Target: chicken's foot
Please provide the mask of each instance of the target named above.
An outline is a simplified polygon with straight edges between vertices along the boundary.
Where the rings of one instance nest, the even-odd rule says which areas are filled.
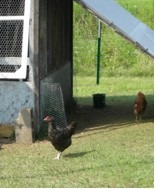
[[[54,158],[55,160],[59,160],[61,155],[61,152],[59,150],[58,153],[56,157]]]

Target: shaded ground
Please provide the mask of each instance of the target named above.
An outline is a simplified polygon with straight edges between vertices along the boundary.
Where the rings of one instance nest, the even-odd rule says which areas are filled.
[[[109,127],[114,129],[116,128],[127,127],[132,125],[136,123],[134,114],[133,113],[133,105],[135,98],[134,96],[120,96],[118,97],[108,97],[106,103],[105,107],[101,109],[94,108],[91,97],[79,99],[80,102],[88,102],[88,105],[83,105],[79,104],[77,107],[76,111],[68,116],[68,121],[74,120],[78,121],[79,126],[77,131],[78,133],[88,129],[93,130],[99,129],[100,127],[103,128],[109,128]],[[146,97],[148,103],[147,108],[142,118],[142,121],[138,121],[139,124],[149,122],[154,122],[154,99],[153,95],[150,95]]]
[[[116,97],[107,97],[106,100],[106,104],[104,108],[100,109],[94,108],[92,101],[92,97],[79,98],[79,100],[80,104],[78,104],[76,110],[69,114],[67,114],[67,118],[68,122],[69,123],[74,120],[78,122],[78,127],[76,133],[81,133],[85,131],[95,131],[100,129],[109,128],[109,130],[113,130],[125,127],[129,127],[133,125],[136,123],[135,118],[133,114],[133,105],[135,97],[133,96],[118,96]],[[142,121],[139,121],[138,124],[146,123],[150,122],[154,122],[154,96],[152,95],[148,95],[150,96],[146,96],[148,104],[144,115],[143,116]],[[15,138],[0,138],[0,148],[1,150],[3,144],[10,144],[15,142]],[[47,139],[47,128],[42,127],[41,132],[38,139],[42,140]],[[88,105],[83,105],[82,103],[86,101]]]

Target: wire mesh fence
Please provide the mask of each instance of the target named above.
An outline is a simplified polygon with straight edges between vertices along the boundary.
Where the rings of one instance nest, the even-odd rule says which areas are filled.
[[[11,16],[24,15],[24,10],[25,0],[4,0],[0,2],[0,16]]]
[[[4,0],[0,2],[0,72],[9,72],[13,73],[18,70],[21,66],[22,48],[23,30],[24,22],[22,18],[20,19],[19,17],[24,15],[25,1],[26,0]]]
[[[53,83],[49,82],[45,81],[47,82],[43,82],[41,86],[41,119],[43,120],[44,117],[48,115],[53,116],[55,119],[56,125],[57,125],[62,128],[67,126],[65,110],[64,105],[63,95],[61,87],[62,86],[58,83]]]

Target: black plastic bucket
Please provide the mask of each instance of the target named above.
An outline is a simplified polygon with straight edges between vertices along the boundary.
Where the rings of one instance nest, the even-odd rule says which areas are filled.
[[[105,105],[105,96],[107,95],[103,94],[93,94],[93,102],[94,108],[103,108]]]

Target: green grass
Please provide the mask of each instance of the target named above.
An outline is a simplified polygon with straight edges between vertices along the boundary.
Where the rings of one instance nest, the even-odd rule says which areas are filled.
[[[154,0],[123,0],[125,1],[121,0],[117,0],[118,3],[126,9],[133,15],[135,16],[143,22],[147,24],[150,28],[154,29],[154,24],[153,26],[154,20]],[[146,16],[145,14],[146,12]]]
[[[116,98],[122,96],[122,97],[126,96],[131,97],[133,101],[135,97],[139,90],[150,96],[151,94],[153,97],[154,91],[154,78],[152,77],[100,77],[100,84],[96,86],[96,77],[85,77],[75,76],[74,79],[74,96],[78,101],[81,104],[86,104],[91,105],[92,103],[92,95],[98,93],[102,93],[106,94],[107,99],[109,102],[112,97]]]
[[[154,76],[153,67],[153,59],[148,56],[135,47],[117,34],[108,27],[102,24],[101,51],[101,75],[104,76]],[[74,49],[73,48],[74,73],[75,75],[86,76],[93,76],[96,71],[97,57],[97,42],[98,20],[90,13],[89,13],[78,4],[74,3]],[[154,11],[153,0],[118,0],[119,4],[120,4],[132,14],[142,21],[146,24],[153,29],[154,27]]]
[[[117,126],[108,128],[104,128],[91,131],[92,130],[85,131],[84,133],[78,134],[73,137],[73,144],[69,149],[64,152],[63,157],[60,161],[54,161],[53,158],[56,153],[51,147],[50,143],[46,142],[37,142],[30,146],[11,145],[8,147],[4,146],[4,148],[0,153],[1,168],[0,181],[0,187],[63,187],[130,187],[153,187],[153,123],[144,124],[134,124],[130,126]]]
[[[70,188],[68,187],[76,188],[86,187],[84,188],[107,187],[116,188],[120,187],[131,188],[135,187],[142,188],[154,187],[154,144],[153,97],[153,78],[117,78],[113,77],[107,78],[102,78],[100,85],[96,86],[94,78],[88,77],[77,77],[74,81],[74,95],[78,102],[78,108],[76,112],[67,117],[71,120],[76,119],[78,122],[78,128],[77,132],[73,137],[73,143],[71,147],[64,151],[62,158],[58,161],[53,159],[56,155],[56,151],[47,140],[40,139],[31,145],[20,145],[13,143],[7,144],[3,144],[0,153],[0,187],[35,187]],[[148,102],[147,110],[142,121],[137,123],[133,115],[133,103],[137,90],[140,89],[146,94]],[[98,92],[106,92],[106,100],[107,106],[103,109],[93,109],[92,102],[92,94]],[[88,106],[83,106],[85,102]],[[77,86],[75,83],[77,80]]]

